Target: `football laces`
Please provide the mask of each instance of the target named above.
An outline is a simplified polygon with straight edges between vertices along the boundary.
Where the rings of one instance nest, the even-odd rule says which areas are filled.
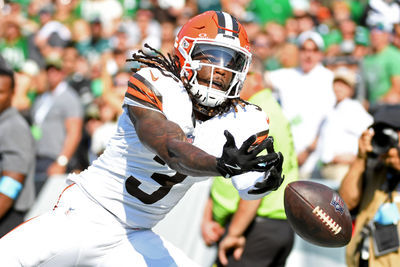
[[[313,209],[315,210],[311,211],[325,224],[334,235],[337,235],[342,229],[342,227],[337,223],[322,209],[318,206]]]

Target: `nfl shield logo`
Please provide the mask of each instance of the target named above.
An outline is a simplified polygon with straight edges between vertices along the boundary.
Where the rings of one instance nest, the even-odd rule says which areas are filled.
[[[186,138],[187,138],[187,141],[191,144],[193,144],[194,140],[194,136],[190,134],[188,134]]]
[[[332,201],[331,199],[330,205],[332,205],[335,209],[335,211],[340,213],[341,214],[345,213],[344,212],[344,203],[343,201],[338,194],[333,194]]]

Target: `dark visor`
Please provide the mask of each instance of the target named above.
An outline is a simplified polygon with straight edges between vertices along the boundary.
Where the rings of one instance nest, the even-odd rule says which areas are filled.
[[[218,66],[225,67],[235,71],[243,71],[246,61],[246,56],[242,53],[229,48],[208,44],[196,44],[193,50],[192,55],[192,59],[198,59],[196,60],[206,59],[212,64]]]

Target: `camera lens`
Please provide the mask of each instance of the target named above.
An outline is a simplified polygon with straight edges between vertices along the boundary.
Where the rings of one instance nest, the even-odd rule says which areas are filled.
[[[372,139],[373,153],[373,154],[378,155],[380,155],[386,153],[390,148],[398,146],[399,138],[397,133],[395,129],[389,128],[380,128],[376,129],[375,128],[375,133]]]

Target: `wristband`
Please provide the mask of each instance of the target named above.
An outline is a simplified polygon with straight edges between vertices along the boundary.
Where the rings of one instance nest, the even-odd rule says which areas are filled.
[[[18,197],[19,193],[23,187],[21,183],[11,177],[7,176],[2,176],[0,179],[0,193],[4,194],[5,195],[14,200]]]

